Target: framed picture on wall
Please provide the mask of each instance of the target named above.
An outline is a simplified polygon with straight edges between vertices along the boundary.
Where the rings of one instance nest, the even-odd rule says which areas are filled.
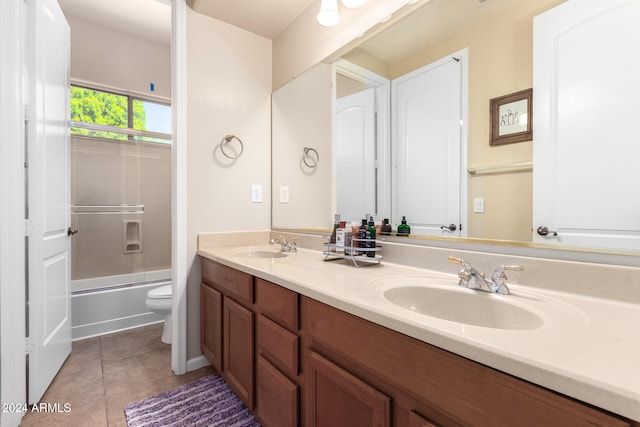
[[[491,130],[490,141],[491,146],[501,145],[532,140],[532,88],[499,97],[490,100],[490,126]]]

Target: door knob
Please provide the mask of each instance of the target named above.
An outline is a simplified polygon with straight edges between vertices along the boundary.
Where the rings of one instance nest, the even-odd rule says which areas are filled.
[[[551,231],[545,226],[539,226],[536,231],[541,236],[546,236],[550,234],[553,236],[557,236],[559,234],[555,231]]]
[[[78,229],[74,229],[70,227],[68,227],[67,234],[68,236],[72,236],[78,233]]]
[[[447,226],[444,225],[440,227],[443,230],[447,229],[448,230],[452,232],[456,231],[457,230],[457,226],[453,223]]]

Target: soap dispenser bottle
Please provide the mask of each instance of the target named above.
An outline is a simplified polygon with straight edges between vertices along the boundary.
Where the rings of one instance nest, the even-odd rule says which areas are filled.
[[[397,230],[397,236],[408,236],[410,233],[410,227],[407,223],[406,218],[404,215],[402,218],[401,224],[398,225]]]
[[[375,251],[372,249],[375,249],[376,245],[375,238],[376,240],[376,230],[374,221],[372,216],[370,216],[367,229],[368,233],[368,238],[371,240],[367,242],[367,247],[371,249],[372,250],[367,251],[367,256],[370,257],[375,257]]]
[[[390,235],[392,231],[392,228],[388,218],[385,218],[382,223],[380,231],[380,235]]]

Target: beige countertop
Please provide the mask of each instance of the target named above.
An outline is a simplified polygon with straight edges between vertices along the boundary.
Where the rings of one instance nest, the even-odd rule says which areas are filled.
[[[378,324],[483,364],[636,421],[640,421],[640,305],[510,283],[511,295],[502,296],[486,294],[486,298],[510,298],[509,303],[525,307],[542,318],[542,324],[533,329],[500,329],[469,325],[427,316],[396,305],[385,299],[382,294],[392,284],[430,281],[439,286],[475,292],[458,287],[456,274],[385,262],[357,268],[343,260],[326,262],[321,251],[304,249],[283,258],[255,258],[240,255],[249,250],[274,250],[274,246],[249,244],[245,241],[235,246],[213,246],[200,242],[199,255],[279,285]]]

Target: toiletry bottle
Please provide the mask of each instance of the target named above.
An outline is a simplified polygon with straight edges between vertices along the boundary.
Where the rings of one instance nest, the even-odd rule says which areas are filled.
[[[355,256],[359,255],[360,242],[358,241],[359,237],[359,228],[360,226],[357,221],[355,221],[351,223],[351,255]]]
[[[351,226],[347,227],[349,228],[345,228],[344,247],[344,251],[345,255],[353,255],[354,249],[353,251],[353,246],[352,235]]]
[[[368,248],[368,242],[365,240],[367,239],[369,234],[368,229],[367,221],[366,219],[362,219],[361,224],[359,230],[359,234],[358,238],[360,239],[360,248]],[[360,250],[358,255],[362,255],[367,253],[368,251],[364,250],[364,251]]]
[[[340,224],[340,214],[336,213],[335,216],[335,220],[333,229],[329,242],[331,244],[335,244],[336,242],[336,234]]]
[[[389,223],[389,219],[387,218],[386,217],[383,221],[380,231],[380,234],[383,235],[390,235],[392,231],[392,228],[390,224]]]
[[[340,221],[339,223],[339,227],[336,231],[336,253],[342,254],[345,250],[345,243],[346,221]]]
[[[403,215],[401,223],[397,228],[397,236],[408,236],[410,233],[410,227],[407,223],[405,215],[404,217]]]
[[[368,248],[372,249],[366,253],[368,257],[375,257],[375,252],[373,249],[375,249],[376,245],[375,238],[376,240],[376,229],[374,221],[372,216],[370,216],[368,224],[368,238],[371,240],[368,242]]]

